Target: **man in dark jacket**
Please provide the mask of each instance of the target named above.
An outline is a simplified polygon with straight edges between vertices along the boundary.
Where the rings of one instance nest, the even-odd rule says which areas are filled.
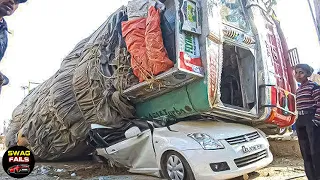
[[[7,48],[8,40],[8,35],[7,37],[8,32],[6,20],[5,22],[4,18],[6,16],[11,16],[15,11],[17,9],[19,4],[22,3],[26,2],[28,0],[0,0],[0,63],[1,61]],[[9,81],[7,77],[5,76],[0,72],[0,94],[2,86],[7,85]]]
[[[7,48],[8,39],[7,34],[8,29],[7,28],[7,24],[5,20],[4,19],[5,16],[11,16],[15,11],[18,7],[19,4],[22,3],[26,2],[28,0],[0,0],[0,61],[2,59]]]
[[[313,68],[306,64],[298,64],[295,68],[295,77],[297,81],[301,84],[296,93],[297,97],[297,102],[298,118],[296,124],[296,129],[298,137],[300,147],[301,151],[303,157],[306,174],[309,180],[320,180],[320,86],[316,83],[307,79],[313,74]]]
[[[1,93],[2,86],[4,86],[8,84],[9,83],[9,79],[4,75],[0,72],[0,95]]]

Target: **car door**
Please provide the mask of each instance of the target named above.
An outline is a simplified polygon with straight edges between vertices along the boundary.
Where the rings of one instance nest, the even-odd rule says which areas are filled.
[[[157,165],[155,156],[155,152],[153,148],[153,146],[151,130],[147,130],[145,131],[144,131],[140,134],[134,137],[125,140],[109,147],[105,148],[109,156],[110,157],[115,161],[127,167],[134,168],[157,168]]]

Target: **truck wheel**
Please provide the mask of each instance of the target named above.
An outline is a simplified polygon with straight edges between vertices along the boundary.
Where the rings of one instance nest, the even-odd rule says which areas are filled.
[[[287,132],[288,128],[286,127],[284,128],[278,128],[278,133],[279,135],[283,135]]]
[[[262,131],[267,135],[277,135],[278,133],[278,132],[277,128],[261,128]]]
[[[289,127],[283,128],[279,128],[280,127],[276,128],[266,128],[260,129],[267,135],[283,135],[287,132],[288,128]]]
[[[162,159],[162,164],[161,162],[162,169],[162,173],[165,177],[166,179],[171,180],[195,180],[194,175],[190,166],[186,160],[178,153],[173,151],[168,151],[170,152],[166,153]]]

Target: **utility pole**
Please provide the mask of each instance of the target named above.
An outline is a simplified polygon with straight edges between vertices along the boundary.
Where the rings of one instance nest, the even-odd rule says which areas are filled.
[[[26,91],[28,88],[28,86],[21,86],[21,90],[22,89],[24,93],[24,98],[26,95]]]
[[[38,85],[42,83],[38,83],[29,81],[28,86],[28,93],[29,93],[31,89],[30,90],[30,86],[31,84]]]
[[[317,35],[319,44],[320,42],[320,24],[318,26],[318,22],[317,21],[319,21],[319,24],[320,22],[320,19],[317,19],[317,17],[320,18],[320,15],[317,13],[320,13],[320,12],[317,11],[320,11],[317,6],[318,6],[315,1],[316,0],[312,0],[314,2],[311,2],[311,0],[306,0],[308,1],[309,8],[312,16],[312,17],[316,30]],[[314,10],[312,9],[312,5],[311,3],[315,4],[314,5]]]
[[[31,90],[31,85],[38,85],[42,83],[40,83],[28,81],[28,85],[26,86],[21,86],[21,88],[24,92],[24,98],[26,95],[26,89],[28,94],[29,94]]]
[[[5,135],[7,130],[6,125],[6,120],[4,120],[3,123],[3,135]]]

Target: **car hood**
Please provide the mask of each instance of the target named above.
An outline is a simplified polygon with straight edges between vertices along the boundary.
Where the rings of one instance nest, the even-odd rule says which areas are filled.
[[[171,130],[176,131],[183,133],[189,134],[190,133],[204,133],[208,135],[217,140],[229,138],[238,136],[258,131],[252,127],[244,125],[232,123],[219,122],[213,121],[183,121],[176,124],[170,126]]]

